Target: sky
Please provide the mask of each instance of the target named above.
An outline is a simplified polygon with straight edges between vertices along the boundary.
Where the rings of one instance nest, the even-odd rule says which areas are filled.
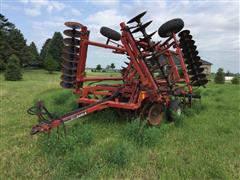
[[[136,15],[144,11],[148,12],[143,18],[143,23],[153,19],[152,24],[147,29],[148,34],[155,31],[165,22],[173,18],[180,18],[184,20],[185,25],[184,29],[189,29],[196,43],[201,58],[212,63],[212,71],[216,72],[218,68],[222,68],[226,71],[235,72],[240,72],[240,61],[239,54],[240,50],[239,39],[239,1],[213,1],[193,1],[187,0],[183,1],[171,0],[151,1],[107,0],[103,1],[77,0],[52,1],[50,0],[0,0],[0,12],[5,16],[19,28],[29,44],[34,40],[39,52],[47,38],[51,38],[54,32],[58,31],[61,32],[67,28],[63,25],[65,21],[74,21],[79,22],[87,26],[90,31],[90,40],[105,43],[107,39],[101,35],[99,31],[102,26],[107,26],[120,32],[120,28],[119,23],[127,21]],[[98,63],[104,67],[108,64],[115,63],[117,68],[124,65],[125,56],[121,55],[112,54],[111,50],[99,48],[90,47],[88,53],[87,67],[95,67]],[[164,39],[160,38],[156,32],[153,39],[156,41],[164,41]]]

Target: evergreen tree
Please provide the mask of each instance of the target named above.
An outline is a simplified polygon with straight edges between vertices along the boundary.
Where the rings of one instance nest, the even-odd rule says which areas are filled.
[[[220,84],[224,84],[225,83],[225,79],[224,72],[222,68],[219,68],[218,71],[215,76],[214,81],[215,83]]]
[[[96,71],[101,71],[102,69],[101,65],[99,63],[96,67]]]
[[[15,26],[14,24],[10,22],[1,14],[0,15],[0,71],[5,69],[7,62],[7,60],[10,54],[11,54],[11,50],[9,48],[8,42],[7,42],[9,34],[9,32],[15,28]]]
[[[21,67],[22,66],[26,65],[30,62],[29,61],[27,54],[27,49],[26,40],[25,40],[23,35],[20,30],[16,29],[15,29],[11,31],[10,30],[8,37],[8,47],[10,50],[10,54],[8,55],[15,54],[20,60]]]
[[[9,22],[7,18],[5,18],[5,16],[0,13],[0,29],[5,32],[8,32],[14,29],[15,29],[15,25],[13,23]]]
[[[40,54],[40,61],[42,61],[43,62],[46,57],[49,46],[51,39],[49,39],[51,38],[47,39],[42,47]]]
[[[6,64],[1,54],[0,55],[0,71],[1,71],[5,70],[6,66]]]
[[[8,62],[4,76],[5,76],[5,80],[14,81],[20,80],[22,79],[22,75],[21,71],[20,62],[19,58],[15,55],[13,55],[15,54],[11,55],[8,61]]]
[[[45,59],[44,62],[44,66],[47,71],[51,74],[56,70],[58,65],[54,58],[49,54],[48,54]]]
[[[28,47],[29,64],[31,65],[40,66],[41,62],[40,61],[38,52],[36,46],[34,42],[32,42]]]
[[[61,68],[62,57],[62,53],[63,47],[64,47],[62,34],[59,32],[55,32],[52,39],[49,44],[48,48],[47,49],[47,56],[50,55],[51,55],[53,59],[57,62],[57,70],[60,70]]]

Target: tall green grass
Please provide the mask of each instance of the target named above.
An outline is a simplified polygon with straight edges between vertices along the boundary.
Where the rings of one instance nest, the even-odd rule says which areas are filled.
[[[76,108],[76,97],[72,92],[59,87],[59,72],[51,75],[44,71],[39,70],[35,71],[26,71],[22,82],[6,82],[0,75],[1,97],[1,117],[0,172],[0,179],[240,179],[240,140],[239,106],[240,98],[239,86],[230,84],[218,85],[211,83],[205,89],[201,89],[202,99],[200,104],[195,103],[192,109],[185,109],[184,114],[173,123],[165,123],[159,127],[152,127],[145,125],[139,126],[139,120],[127,121],[127,117],[122,119],[118,117],[116,112],[112,109],[96,112],[66,125],[67,134],[65,138],[63,131],[58,135],[55,129],[49,137],[45,134],[30,136],[29,131],[36,122],[36,118],[28,115],[25,110],[39,99],[43,100],[50,111],[58,116]]]

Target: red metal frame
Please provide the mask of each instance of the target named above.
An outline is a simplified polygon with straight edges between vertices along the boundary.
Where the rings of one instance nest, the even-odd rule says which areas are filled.
[[[91,104],[95,105],[85,109],[74,112],[69,115],[61,117],[52,121],[47,127],[44,123],[39,127],[38,125],[38,131],[48,131],[64,122],[71,121],[92,112],[104,109],[109,107],[116,108],[135,110],[141,107],[143,101],[158,102],[168,105],[169,101],[171,95],[178,93],[183,96],[189,93],[192,93],[192,87],[190,84],[189,78],[182,54],[175,34],[174,34],[162,43],[160,43],[155,47],[155,51],[159,54],[164,54],[167,58],[167,62],[169,63],[173,75],[172,80],[178,83],[183,83],[183,81],[188,88],[187,92],[180,86],[176,84],[174,88],[174,92],[170,92],[167,83],[166,79],[155,79],[144,61],[143,56],[148,55],[148,51],[144,52],[140,52],[138,45],[146,46],[147,45],[143,42],[135,40],[125,23],[120,23],[121,31],[121,44],[110,45],[92,41],[89,40],[90,33],[85,25],[81,28],[80,45],[79,53],[80,55],[77,68],[77,78],[76,76],[77,85],[74,92],[80,96],[76,102],[80,104]],[[130,56],[130,62],[126,68],[126,72],[120,77],[85,77],[85,69],[87,57],[87,51],[89,45],[112,50],[114,53],[124,54]],[[84,85],[84,82],[95,81],[110,81],[121,81],[124,83],[117,83],[113,85],[96,85],[92,86]],[[174,52],[178,55],[181,67],[183,71],[183,77],[180,77],[178,70],[171,53],[170,48],[177,49]],[[99,96],[106,97],[113,96],[118,90],[121,96],[102,102],[98,97]],[[159,87],[163,87],[160,91]]]

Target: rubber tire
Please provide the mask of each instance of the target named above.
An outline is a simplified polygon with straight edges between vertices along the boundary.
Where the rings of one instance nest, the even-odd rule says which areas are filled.
[[[173,34],[171,33],[177,33],[182,30],[182,29],[184,26],[184,22],[183,20],[179,18],[175,18],[175,19],[170,20],[165,23],[159,27],[158,32],[159,36],[165,38],[165,37],[169,37]]]
[[[176,100],[172,100],[171,102],[170,100],[170,104],[168,108],[166,114],[167,112],[167,120],[172,122],[172,121],[176,120],[174,118],[174,113],[178,113],[177,112],[179,109],[182,114],[182,109],[180,101]]]
[[[100,32],[102,35],[108,38],[113,40],[118,41],[121,39],[121,34],[118,32],[110,28],[103,26],[102,28],[101,26]]]

